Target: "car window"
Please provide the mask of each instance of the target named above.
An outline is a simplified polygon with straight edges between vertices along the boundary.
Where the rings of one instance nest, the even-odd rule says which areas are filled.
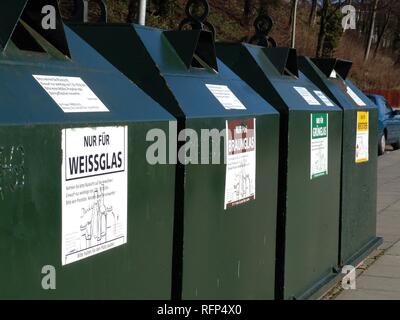
[[[387,101],[384,101],[385,107],[385,112],[386,114],[390,114],[393,113],[393,109],[392,108],[388,103]]]
[[[375,105],[377,102],[374,96],[367,95],[367,96]]]

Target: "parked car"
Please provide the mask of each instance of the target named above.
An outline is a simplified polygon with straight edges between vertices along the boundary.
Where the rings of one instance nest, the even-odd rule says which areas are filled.
[[[382,156],[385,152],[386,145],[392,145],[395,150],[400,149],[400,110],[394,110],[383,96],[379,95],[372,94],[367,96],[378,106],[379,121],[378,119],[378,154]]]

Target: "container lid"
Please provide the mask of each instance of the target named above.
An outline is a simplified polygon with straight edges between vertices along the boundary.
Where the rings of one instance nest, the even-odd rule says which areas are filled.
[[[201,30],[166,31],[159,29],[129,24],[75,24],[69,24],[74,30],[135,83],[173,114],[178,117],[195,118],[259,115],[277,112],[272,107],[223,63],[216,56],[214,38],[210,32]]]
[[[325,59],[321,58],[315,59],[311,59],[307,57],[299,57],[299,64],[301,71],[305,73],[327,96],[344,109],[376,108],[375,106],[366,96],[362,91],[358,88],[347,78],[350,72],[353,63],[350,61],[338,59]]]
[[[339,110],[339,108],[331,101],[321,94],[319,88],[304,75],[298,68],[296,50],[292,48],[266,48],[261,46],[243,43],[239,44],[221,43],[217,45],[217,53],[218,57],[243,79],[248,83],[261,95],[276,108],[283,113],[289,110],[305,110],[320,111]]]
[[[47,41],[64,55],[70,58],[70,54],[64,31],[63,25],[57,0],[2,0],[0,3],[0,51],[4,51],[11,40],[31,49],[35,47],[39,48],[40,44],[31,36],[27,28],[31,29]],[[49,22],[53,20],[54,24]]]
[[[171,120],[175,119],[158,104],[135,85],[72,31],[62,23],[57,0],[31,0],[27,1],[3,0],[0,3],[0,81],[1,85],[0,106],[0,124],[8,125],[23,124],[68,123],[97,123],[143,121]],[[49,15],[56,19],[55,30],[42,28],[42,22]],[[7,16],[8,8],[12,14]]]

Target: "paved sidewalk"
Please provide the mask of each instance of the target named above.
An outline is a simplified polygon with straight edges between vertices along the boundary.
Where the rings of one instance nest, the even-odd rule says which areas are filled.
[[[371,258],[367,259],[357,272],[358,274],[356,285],[358,290],[349,290],[343,291],[335,298],[338,300],[370,300],[393,299],[400,300],[400,151],[390,152],[384,156],[379,158],[378,173],[378,225],[377,230],[378,236],[383,237],[384,243],[375,254]]]

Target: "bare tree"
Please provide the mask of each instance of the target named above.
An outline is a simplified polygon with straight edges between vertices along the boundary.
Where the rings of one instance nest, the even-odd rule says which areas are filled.
[[[376,13],[379,0],[373,0],[373,3],[371,15],[369,27],[369,32],[366,49],[365,52],[364,61],[367,61],[369,58],[370,53],[372,44],[373,38],[375,31],[375,27]]]
[[[383,39],[388,27],[390,21],[391,15],[391,11],[387,11],[389,12],[386,12],[382,26],[381,25],[379,29],[378,27],[378,34],[377,41],[374,52],[374,58],[376,57],[380,47]]]
[[[296,32],[297,16],[297,12],[298,0],[292,0],[291,18],[292,22],[291,39],[291,47],[293,48],[295,47],[296,39]]]
[[[325,35],[326,22],[328,17],[328,13],[330,6],[330,0],[323,0],[322,2],[322,6],[320,16],[321,14],[320,23],[320,28],[318,36],[316,52],[316,57],[321,57],[322,53],[323,43],[324,43]]]
[[[152,0],[155,10],[154,15],[164,17],[168,16],[172,11],[176,5],[177,5],[176,0]]]
[[[315,25],[316,21],[317,5],[317,0],[312,0],[311,5],[311,7],[309,17],[309,25],[311,26]]]
[[[130,0],[128,6],[128,8],[127,23],[136,23],[137,21],[137,17],[139,4],[139,0]]]
[[[246,26],[248,26],[250,23],[252,12],[252,11],[254,4],[254,0],[244,0],[243,15],[242,19],[242,23]]]
[[[269,1],[267,0],[259,0],[259,14],[268,14]]]
[[[316,54],[317,57],[321,57],[323,52],[324,45],[326,36],[326,31],[328,24],[331,20],[338,12],[341,8],[344,2],[340,1],[322,0],[321,3],[322,7],[320,11],[320,29],[318,35],[317,43]]]

